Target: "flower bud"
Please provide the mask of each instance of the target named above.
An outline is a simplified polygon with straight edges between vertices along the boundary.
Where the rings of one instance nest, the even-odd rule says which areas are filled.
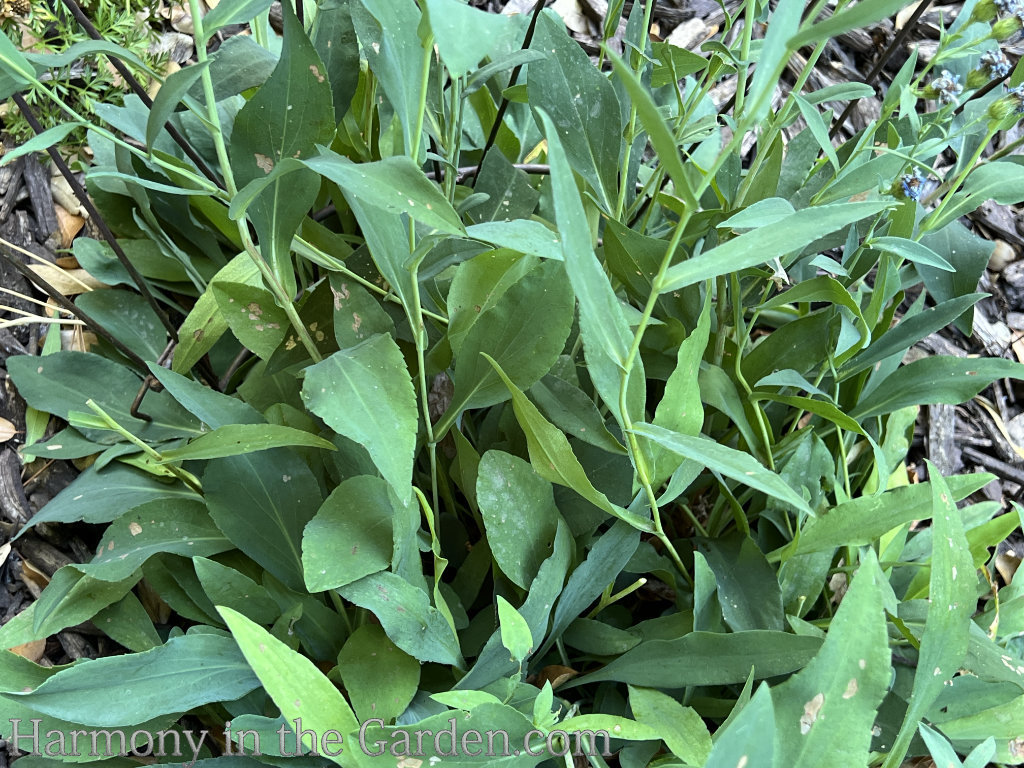
[[[990,104],[987,113],[990,120],[1000,122],[1014,115],[1024,115],[1024,86],[1017,86],[1019,87],[1009,89],[1005,95]]]
[[[968,25],[978,22],[990,22],[994,20],[998,13],[997,5],[994,0],[982,0],[975,5],[968,22]]]
[[[1017,14],[1007,18],[1001,19],[993,23],[991,34],[992,38],[1000,42],[1007,40],[1022,29],[1022,21]]]

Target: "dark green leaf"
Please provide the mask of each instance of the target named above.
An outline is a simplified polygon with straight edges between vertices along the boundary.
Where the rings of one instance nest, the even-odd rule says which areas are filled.
[[[338,433],[364,446],[384,478],[391,484],[400,499],[407,502],[411,497],[411,484],[418,416],[415,391],[401,351],[389,334],[379,334],[355,346],[335,353],[307,370],[301,394],[308,407]]]
[[[259,681],[249,668],[234,642],[218,635],[197,633],[169,639],[165,644],[147,652],[87,660],[59,672],[28,693],[10,693],[39,712],[86,725],[105,727],[135,725],[160,715],[184,712],[207,703],[237,699],[259,686]],[[173,686],[168,685],[169,674],[174,678]]]
[[[487,533],[487,539],[495,561],[504,573],[518,586],[527,589],[541,565],[552,553],[559,515],[554,499],[551,484],[535,472],[530,465],[517,457],[492,449],[484,454],[479,464],[476,491],[477,500]]]
[[[389,567],[393,548],[392,518],[394,513],[388,494],[388,485],[378,477],[356,476],[343,481],[328,497],[304,530],[302,555],[306,584],[310,591],[320,591],[340,587]]]

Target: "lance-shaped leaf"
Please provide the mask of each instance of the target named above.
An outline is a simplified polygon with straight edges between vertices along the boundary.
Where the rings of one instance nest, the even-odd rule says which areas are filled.
[[[305,165],[338,184],[347,195],[355,196],[366,204],[382,209],[390,214],[404,214],[430,227],[452,234],[464,234],[465,230],[458,215],[447,199],[408,156],[393,156],[377,162],[356,164],[327,149],[322,149],[321,154],[306,161]]]
[[[104,727],[135,725],[161,715],[184,712],[207,703],[234,700],[257,688],[260,683],[231,639],[207,633],[197,633],[172,638],[163,645],[147,652],[87,660],[58,672],[33,690],[25,693],[8,692],[38,712],[85,725]]]
[[[956,507],[953,494],[936,467],[928,462],[931,489],[933,542],[927,618],[921,640],[911,697],[900,731],[885,763],[886,768],[900,765],[919,722],[948,683],[957,673],[967,653],[972,619],[977,603],[977,578],[960,511]]]
[[[670,292],[705,280],[766,263],[785,254],[802,251],[809,244],[856,221],[878,213],[891,205],[887,202],[845,202],[840,204],[817,206],[798,211],[779,220],[771,226],[755,229],[669,268],[663,284],[656,286],[661,293]]]
[[[889,589],[872,550],[868,550],[868,559],[862,563],[832,622],[820,651],[806,668],[772,691],[777,725],[776,764],[801,768],[810,768],[822,765],[867,765],[876,711],[888,688],[891,677],[891,662],[883,603],[883,589]]]
[[[284,41],[280,61],[267,81],[237,114],[231,136],[231,164],[236,185],[240,189],[254,180],[267,176],[284,159],[302,159],[313,156],[315,144],[329,145],[335,130],[331,88],[325,77],[325,68],[289,5],[283,9]],[[258,233],[263,257],[267,260],[288,296],[295,294],[295,279],[290,257],[290,241],[316,198],[319,188],[317,176],[311,171],[300,170],[282,176],[259,194],[249,207],[249,216]]]
[[[406,504],[410,498],[418,415],[414,388],[402,352],[389,334],[378,334],[356,346],[339,351],[306,370],[302,396],[308,407],[338,433],[362,445],[367,451],[383,477],[391,484],[399,498]]]
[[[606,496],[594,487],[586,472],[573,452],[565,434],[546,420],[537,408],[514,384],[495,361],[488,357],[489,361],[510,391],[515,415],[526,436],[532,465],[540,476],[550,481],[571,488],[597,507],[643,531],[650,532],[654,530],[652,522],[611,502]]]
[[[358,730],[359,726],[349,704],[330,680],[309,660],[290,648],[267,631],[241,614],[222,605],[218,610],[231,631],[235,642],[254,673],[286,720],[293,725],[300,719],[302,732],[311,731],[319,741],[315,744],[303,733],[303,742],[305,746],[343,766],[351,765],[342,752],[336,755],[331,754],[346,737]],[[320,750],[328,744],[332,745],[330,749]]]
[[[636,424],[633,430],[638,434],[647,437],[682,457],[699,462],[713,471],[763,492],[810,516],[815,514],[806,502],[782,477],[763,466],[748,454],[706,438],[684,435],[649,424]]]
[[[633,338],[621,304],[594,253],[585,213],[560,137],[561,131],[544,112],[538,112],[547,138],[553,197],[557,223],[562,234],[562,251],[566,270],[579,303],[580,325],[589,373],[600,395],[620,423],[624,423],[620,405],[623,375]],[[630,370],[627,409],[638,418],[643,411],[645,393],[641,357],[636,355]]]

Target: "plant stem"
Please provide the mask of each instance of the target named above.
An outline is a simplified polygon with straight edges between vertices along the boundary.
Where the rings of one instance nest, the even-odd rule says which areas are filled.
[[[295,309],[293,297],[288,295],[270,266],[260,252],[250,236],[247,217],[238,220],[237,226],[244,249],[256,265],[266,286],[288,317],[298,338],[314,362],[320,362],[322,357]],[[200,75],[207,109],[207,119],[224,182],[229,196],[234,198],[238,190],[234,177],[217,108],[212,78],[209,67],[205,67]],[[206,42],[198,0],[188,0],[195,29],[197,63],[201,65],[207,61]]]
[[[419,102],[414,131],[411,139],[410,156],[418,166],[421,162],[419,158],[421,141],[424,123],[429,82],[431,58],[433,54],[433,37],[431,33],[423,43],[423,54]]]

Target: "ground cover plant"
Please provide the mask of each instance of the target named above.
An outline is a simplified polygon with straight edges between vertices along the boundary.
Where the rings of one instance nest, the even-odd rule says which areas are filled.
[[[1004,61],[998,43],[1020,31],[1024,10],[1012,1],[966,3],[926,66],[908,59],[871,124],[837,146],[829,137],[837,109],[874,91],[860,82],[773,98],[783,68],[801,51],[806,75],[830,38],[900,11],[894,0],[805,4],[748,2],[699,56],[649,37],[651,5],[611,3],[595,63],[542,4],[523,16],[490,15],[454,0],[331,0],[283,10],[283,39],[266,30],[267,0],[223,0],[204,18],[193,0],[198,62],[167,77],[151,107],[131,96],[94,123],[64,102],[44,74],[60,60],[26,56],[0,35],[0,90],[50,99],[69,119],[6,157],[45,148],[80,125],[96,158],[85,179],[118,244],[78,237],[76,261],[108,286],[62,306],[98,334],[89,352],[61,350],[58,333],[47,334],[41,355],[8,358],[8,374],[30,407],[24,458],[87,459],[87,468],[22,530],[65,523],[93,532],[96,556],[58,571],[35,604],[0,628],[0,646],[11,649],[89,620],[127,652],[48,669],[5,650],[0,656],[0,733],[28,752],[23,768],[57,762],[389,765],[459,764],[756,767],[901,765],[908,756],[929,755],[941,766],[1024,763],[1024,597],[991,577],[991,549],[1020,524],[1021,506],[967,500],[991,478],[972,474],[912,482],[905,461],[919,405],[967,401],[998,379],[1024,379],[1024,367],[1009,360],[940,356],[903,361],[916,342],[953,322],[969,330],[989,247],[958,220],[984,203],[1024,201],[1022,163],[1011,145],[983,159],[983,150],[1024,112],[1023,72]],[[254,30],[205,53],[216,30],[254,19]],[[735,97],[719,112],[708,94],[735,78]],[[414,735],[453,728],[452,740]]]

